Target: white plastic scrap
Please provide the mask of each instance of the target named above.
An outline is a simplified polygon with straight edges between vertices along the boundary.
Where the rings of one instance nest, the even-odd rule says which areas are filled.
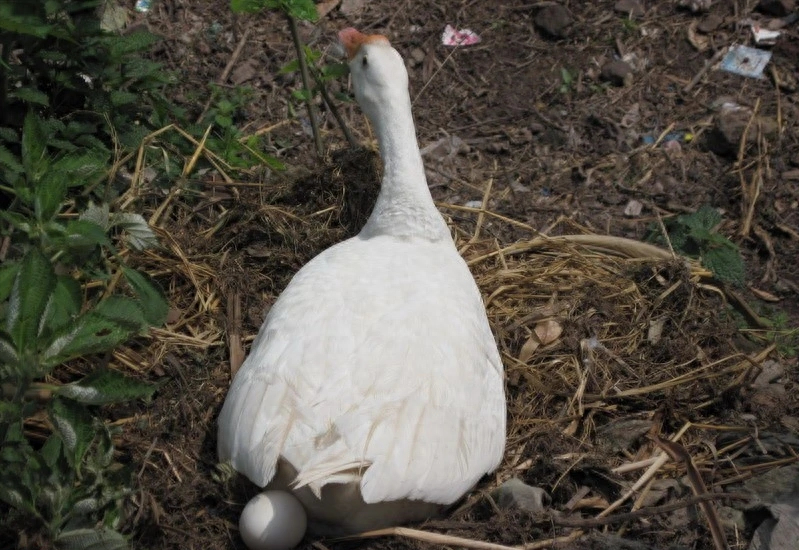
[[[442,34],[442,44],[446,46],[467,46],[479,43],[481,39],[479,35],[470,29],[456,29],[448,24],[445,28]]]
[[[755,43],[759,45],[774,45],[781,34],[780,31],[766,29],[761,27],[758,25],[752,25],[751,29],[755,40]]]
[[[770,60],[772,52],[740,45],[733,45],[728,51],[721,63],[721,69],[725,71],[747,77],[756,78],[763,78],[763,71]]]

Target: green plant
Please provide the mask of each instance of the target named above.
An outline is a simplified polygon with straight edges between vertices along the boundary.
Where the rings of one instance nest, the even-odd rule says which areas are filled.
[[[765,328],[745,331],[751,339],[760,343],[771,343],[776,344],[776,351],[781,356],[789,358],[795,357],[799,351],[799,328],[790,326],[790,318],[785,311],[779,310],[765,304],[756,303],[754,308],[764,322]],[[746,323],[742,322],[741,327],[747,327]]]
[[[75,216],[75,191],[105,176],[107,158],[94,151],[80,156],[48,147],[53,127],[31,112],[24,120],[19,157],[5,150],[0,161],[1,190],[10,196],[10,207],[0,215],[9,252],[0,269],[0,380],[4,400],[0,404],[0,434],[2,465],[0,469],[0,499],[19,513],[38,520],[58,547],[108,549],[126,547],[126,540],[118,531],[121,520],[121,502],[130,490],[129,469],[114,461],[113,431],[102,419],[101,405],[152,396],[156,387],[109,369],[89,368],[89,373],[76,380],[58,368],[79,358],[84,369],[96,362],[95,357],[165,321],[168,307],[160,291],[146,275],[126,265],[116,243],[136,250],[156,245],[156,238],[140,214],[111,212],[108,205],[85,204],[80,215]],[[117,281],[124,282],[124,292],[115,292]],[[99,282],[100,289],[91,291],[89,283]]]
[[[202,124],[214,124],[214,131],[207,141],[206,146],[222,157],[231,167],[243,169],[249,168],[255,163],[262,163],[274,170],[285,170],[285,165],[276,158],[264,152],[264,139],[258,135],[244,136],[239,128],[242,107],[252,101],[253,89],[246,87],[238,87],[229,89],[211,84],[212,95],[211,106],[202,120]]]
[[[743,286],[745,278],[744,264],[738,247],[725,236],[717,232],[717,226],[722,222],[722,217],[718,210],[708,205],[703,205],[693,214],[681,215],[664,220],[670,243],[680,253],[693,257],[698,257],[704,266],[721,281]],[[665,238],[658,229],[652,228],[647,240],[665,243]]]
[[[302,43],[297,27],[297,20],[315,21],[318,16],[316,6],[312,0],[231,0],[231,10],[237,13],[245,12],[249,13],[267,9],[279,11],[286,17],[297,55],[296,59],[282,68],[280,73],[300,72],[303,88],[294,92],[293,97],[305,104],[313,135],[316,150],[319,157],[324,153],[319,129],[317,108],[313,98],[318,94],[334,116],[349,144],[354,148],[357,144],[335,106],[327,90],[326,83],[347,73],[347,65],[343,63],[331,63],[320,68],[315,65],[322,56],[322,52],[308,47]]]
[[[575,74],[570,71],[566,68],[561,68],[561,84],[559,88],[559,92],[563,94],[569,93],[572,89],[574,85],[575,81]]]
[[[181,112],[163,95],[163,88],[174,79],[159,64],[142,56],[160,39],[149,32],[139,31],[123,34],[104,31],[97,12],[108,4],[103,0],[52,0],[29,2],[0,0],[0,48],[2,52],[0,63],[0,127],[6,127],[1,137],[8,147],[16,142],[6,128],[19,129],[26,112],[34,108],[46,118],[63,121],[64,131],[50,145],[73,151],[83,146],[97,147],[99,143],[110,144],[112,140],[128,147],[136,147],[147,133],[166,124],[171,116],[178,116]]]

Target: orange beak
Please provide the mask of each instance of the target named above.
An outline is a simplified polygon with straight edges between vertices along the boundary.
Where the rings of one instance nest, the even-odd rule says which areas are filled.
[[[390,45],[389,41],[384,35],[376,34],[366,35],[353,28],[347,28],[340,31],[338,35],[340,41],[347,51],[348,59],[354,58],[357,54],[361,46],[365,44],[380,43]]]

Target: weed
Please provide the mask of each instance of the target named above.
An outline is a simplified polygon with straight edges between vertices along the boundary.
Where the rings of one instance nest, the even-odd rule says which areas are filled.
[[[263,138],[257,135],[244,136],[239,128],[242,121],[243,106],[251,102],[254,91],[248,87],[238,87],[231,89],[224,88],[211,84],[212,93],[211,106],[203,118],[202,124],[214,124],[214,132],[205,145],[224,159],[232,168],[245,169],[256,163],[264,164],[274,170],[285,170],[284,164],[264,151],[265,147]]]
[[[168,307],[159,290],[146,275],[125,265],[116,249],[115,241],[137,250],[155,245],[155,236],[138,214],[112,214],[107,206],[89,205],[79,217],[64,217],[69,189],[83,185],[104,173],[106,158],[53,153],[47,146],[48,126],[34,114],[27,114],[21,138],[21,158],[6,153],[1,163],[4,191],[12,194],[11,209],[0,213],[11,253],[0,269],[0,378],[4,398],[0,405],[0,437],[4,467],[0,472],[0,499],[19,512],[38,519],[58,546],[121,548],[127,543],[117,529],[121,520],[120,503],[130,492],[130,471],[114,461],[113,430],[97,416],[96,405],[151,397],[156,386],[126,377],[115,370],[95,369],[81,379],[65,383],[43,382],[63,363],[108,352],[118,345],[164,321]],[[127,285],[127,293],[112,293],[109,285],[105,288],[107,295],[87,291],[86,283],[98,278],[111,281],[116,272]]]
[[[704,266],[712,272],[719,280],[740,286],[744,284],[745,274],[743,259],[737,246],[725,236],[717,232],[717,226],[722,222],[722,216],[716,209],[708,205],[704,205],[695,212],[687,215],[681,215],[664,220],[670,242],[674,249],[685,255],[699,258]],[[647,239],[654,242],[665,243],[665,238],[658,229],[652,227]]]
[[[324,153],[319,129],[317,108],[313,99],[318,93],[335,118],[350,145],[354,148],[357,144],[336,108],[327,91],[326,85],[328,81],[335,79],[347,73],[348,69],[345,63],[335,63],[318,68],[315,63],[322,57],[322,52],[308,47],[302,43],[297,28],[297,19],[315,21],[318,17],[315,5],[312,0],[231,0],[231,9],[235,12],[252,12],[268,9],[279,11],[286,17],[297,55],[296,59],[281,69],[282,74],[299,70],[303,85],[302,90],[297,90],[292,94],[295,99],[305,103],[317,153],[320,157]]]
[[[137,147],[143,136],[181,113],[161,93],[172,78],[159,65],[140,56],[159,39],[150,33],[136,32],[122,36],[103,31],[96,13],[101,1],[52,0],[26,3],[0,0],[0,201],[0,230],[4,244],[0,280],[0,438],[3,467],[0,471],[0,498],[15,516],[38,521],[56,547],[114,549],[128,545],[120,531],[122,502],[131,492],[130,468],[115,461],[112,437],[116,430],[103,422],[101,405],[134,399],[149,399],[157,387],[111,370],[92,366],[94,358],[164,322],[168,307],[160,291],[146,275],[126,265],[118,248],[141,249],[156,245],[156,238],[140,214],[112,212],[107,202],[111,186],[106,184],[114,150]],[[61,366],[79,359],[85,376],[77,379]]]
[[[561,84],[558,91],[562,94],[566,94],[572,91],[576,78],[575,74],[566,68],[561,68]]]

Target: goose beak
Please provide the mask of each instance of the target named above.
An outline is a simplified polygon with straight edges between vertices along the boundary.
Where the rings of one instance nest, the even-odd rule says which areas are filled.
[[[343,47],[346,49],[348,60],[352,59],[356,56],[362,45],[366,44],[379,43],[390,45],[389,41],[385,36],[377,34],[366,35],[351,27],[341,30],[338,34],[339,40]]]

